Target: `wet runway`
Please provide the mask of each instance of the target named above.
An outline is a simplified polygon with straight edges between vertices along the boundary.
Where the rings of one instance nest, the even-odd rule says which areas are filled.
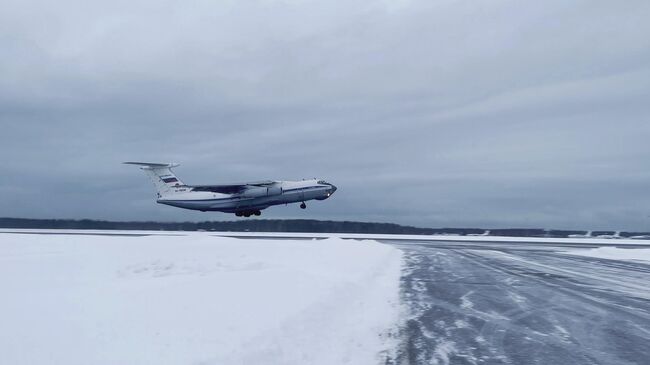
[[[402,297],[410,315],[400,334],[400,345],[395,364],[650,364],[650,264],[572,256],[558,252],[567,248],[527,244],[469,244],[445,242],[415,243],[392,242],[406,253],[406,270],[402,280]]]

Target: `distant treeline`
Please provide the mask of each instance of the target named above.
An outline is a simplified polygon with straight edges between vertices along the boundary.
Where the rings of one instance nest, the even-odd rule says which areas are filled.
[[[35,219],[13,218],[0,218],[0,228],[47,229],[84,229],[107,230],[143,230],[188,231],[277,232],[348,233],[379,234],[408,234],[423,235],[446,234],[469,235],[483,234],[488,229],[480,228],[423,228],[387,223],[357,222],[351,221],[291,220],[263,219],[256,219],[229,221],[179,222],[128,221],[124,222],[83,219],[79,220],[63,219]],[[531,237],[556,237],[563,238],[572,235],[586,234],[587,231],[531,229],[511,228],[513,229],[489,229],[489,234],[496,236]],[[650,235],[650,233],[634,232],[621,232],[619,236],[624,237]],[[615,235],[614,231],[593,231],[592,236],[605,235]]]

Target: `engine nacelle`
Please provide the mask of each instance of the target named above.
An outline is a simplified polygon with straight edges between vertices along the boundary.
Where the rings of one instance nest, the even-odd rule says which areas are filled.
[[[267,196],[267,188],[265,187],[250,187],[245,190],[242,195],[243,197],[252,198],[263,197]]]
[[[243,197],[250,198],[254,198],[270,196],[276,196],[282,194],[282,189],[279,187],[248,187],[242,194]]]

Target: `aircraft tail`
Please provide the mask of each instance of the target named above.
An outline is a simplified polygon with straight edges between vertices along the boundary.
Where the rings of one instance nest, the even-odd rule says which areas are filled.
[[[172,172],[171,168],[179,166],[179,163],[156,163],[134,162],[123,162],[127,164],[140,166],[140,169],[144,171],[153,183],[156,189],[158,197],[159,198],[172,192],[172,189],[186,185]]]

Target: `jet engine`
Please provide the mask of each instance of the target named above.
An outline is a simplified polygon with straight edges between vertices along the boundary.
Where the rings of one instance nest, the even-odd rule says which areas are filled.
[[[249,187],[244,191],[242,195],[243,197],[252,198],[264,197],[267,196],[267,188],[265,187]]]
[[[242,196],[249,198],[254,198],[270,196],[274,196],[282,194],[282,189],[279,187],[249,187],[243,192]]]

